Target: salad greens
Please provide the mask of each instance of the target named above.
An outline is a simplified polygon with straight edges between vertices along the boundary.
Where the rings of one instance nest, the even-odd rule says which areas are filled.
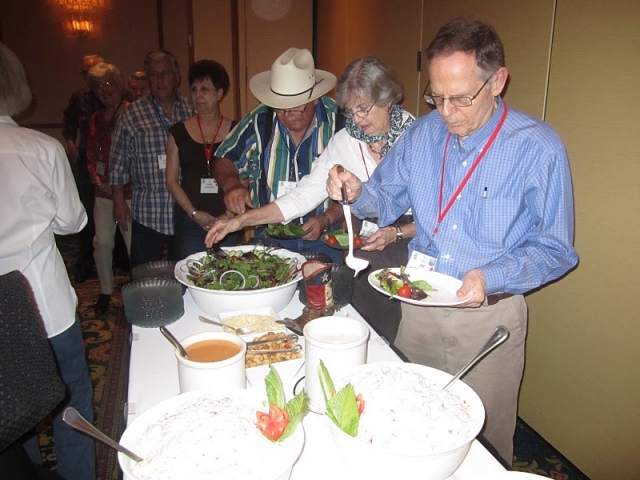
[[[362,399],[357,396],[351,383],[346,385],[340,391],[336,392],[334,384],[324,363],[320,360],[318,367],[318,373],[326,405],[326,413],[336,426],[352,437],[357,436],[360,416],[362,412],[359,402],[363,404]]]
[[[272,237],[284,239],[288,239],[299,238],[303,236],[307,233],[299,224],[291,222],[292,223],[284,224],[280,223],[278,224],[269,224],[266,229],[266,234]]]
[[[288,423],[282,434],[276,441],[280,442],[292,435],[306,413],[308,409],[308,396],[304,389],[288,402],[286,402],[283,384],[277,372],[273,366],[269,364],[269,372],[265,379],[268,401],[270,405],[275,405],[280,409],[284,409],[288,415]]]
[[[186,276],[195,286],[215,290],[235,291],[240,290],[255,290],[273,287],[287,283],[297,275],[299,269],[297,260],[293,258],[284,258],[270,253],[271,249],[259,250],[255,249],[247,252],[227,250],[225,255],[207,255],[196,261],[192,260],[186,263],[190,273]]]
[[[386,268],[375,275],[379,282],[381,287],[390,294],[392,299],[395,296],[401,296],[417,300],[422,300],[429,297],[428,292],[438,291],[427,282],[423,280],[410,280],[409,276],[405,271],[406,267],[401,265],[399,275]],[[398,295],[400,289],[405,286],[408,286],[410,290],[410,295]]]

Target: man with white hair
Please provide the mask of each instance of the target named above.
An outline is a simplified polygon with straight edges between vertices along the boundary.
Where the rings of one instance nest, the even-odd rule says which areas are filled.
[[[311,53],[305,49],[290,48],[277,58],[270,70],[256,75],[250,80],[250,90],[261,103],[244,117],[217,150],[214,174],[219,185],[223,192],[227,209],[234,214],[242,214],[247,207],[255,208],[268,204],[294,188],[299,180],[311,171],[314,159],[320,155],[341,123],[337,105],[333,100],[325,95],[335,86],[336,78],[333,74],[316,68]],[[255,229],[255,241],[268,245],[278,245],[296,252],[317,251],[328,254],[335,263],[342,263],[342,252],[328,247],[318,240],[322,233],[328,230],[341,215],[332,211],[340,205],[328,207],[326,202],[297,221],[307,233],[300,239],[283,240],[267,236],[264,227]]]

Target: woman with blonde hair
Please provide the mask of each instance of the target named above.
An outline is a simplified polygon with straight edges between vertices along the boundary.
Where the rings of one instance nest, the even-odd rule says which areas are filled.
[[[125,226],[117,224],[113,217],[113,204],[111,186],[109,182],[109,159],[111,147],[111,136],[117,120],[129,103],[125,99],[126,91],[124,81],[120,72],[115,65],[102,62],[95,65],[88,71],[88,80],[89,86],[103,104],[103,108],[95,112],[90,118],[87,145],[87,166],[95,191],[94,216],[95,225],[94,248],[94,259],[100,283],[101,290],[94,308],[97,315],[104,314],[108,309],[114,287],[113,280],[113,252],[115,241],[116,228],[119,227],[128,253],[130,253],[131,239],[131,223]],[[131,198],[131,187],[128,183],[124,190],[126,200],[130,206]]]

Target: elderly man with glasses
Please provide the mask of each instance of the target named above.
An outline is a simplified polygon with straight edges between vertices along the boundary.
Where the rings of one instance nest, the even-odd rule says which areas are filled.
[[[563,276],[579,262],[573,245],[574,217],[571,176],[565,147],[557,134],[545,123],[507,106],[500,97],[508,77],[502,43],[492,27],[470,18],[459,18],[441,27],[426,50],[431,89],[424,99],[437,110],[415,121],[411,129],[401,138],[366,183],[349,172],[331,171],[327,185],[331,198],[340,199],[344,182],[356,216],[377,217],[382,225],[392,223],[411,206],[417,233],[409,245],[409,266],[440,272],[461,281],[461,286],[451,291],[454,300],[449,307],[402,305],[402,318],[395,344],[413,362],[455,373],[467,363],[498,325],[508,326],[510,337],[464,377],[466,382],[479,394],[488,413],[483,435],[511,465],[519,390],[523,372],[528,309],[523,295]]]
[[[336,77],[328,72],[316,69],[310,52],[304,49],[290,48],[276,59],[270,70],[256,75],[250,80],[250,90],[261,103],[244,117],[215,152],[214,176],[223,192],[226,206],[231,214],[241,215],[248,208],[257,208],[268,204],[295,188],[298,182],[311,171],[314,160],[322,153],[341,122],[337,104],[326,95],[335,85]],[[310,251],[326,253],[336,263],[342,263],[342,253],[323,244],[318,238],[341,218],[340,205],[329,206],[329,202],[323,202],[306,215],[296,220],[307,233],[300,239],[281,239],[268,237],[264,227],[256,228],[254,238],[257,243],[268,245],[279,245],[290,250],[300,252]]]

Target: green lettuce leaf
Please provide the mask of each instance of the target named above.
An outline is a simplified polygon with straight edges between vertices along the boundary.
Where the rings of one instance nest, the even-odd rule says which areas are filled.
[[[308,409],[308,397],[306,391],[303,390],[288,402],[284,407],[289,415],[289,422],[281,437],[276,441],[280,442],[291,436],[305,415]]]
[[[347,384],[343,389],[336,393],[334,384],[326,367],[321,360],[318,366],[318,373],[326,406],[326,414],[333,422],[337,426],[346,433],[355,437],[357,434],[359,423],[359,417],[355,392],[351,384]]]
[[[281,409],[285,407],[285,394],[282,382],[275,368],[270,363],[269,368],[269,372],[265,378],[266,390],[269,403],[275,405]]]
[[[351,384],[347,384],[344,388],[337,392],[327,403],[327,410],[331,411],[333,415],[335,424],[342,430],[349,435],[353,437],[357,435],[360,417],[358,411],[355,392]]]
[[[425,292],[432,291],[437,291],[436,289],[427,282],[423,280],[418,280],[414,281],[410,281],[409,284],[412,287],[418,288],[423,291]]]

